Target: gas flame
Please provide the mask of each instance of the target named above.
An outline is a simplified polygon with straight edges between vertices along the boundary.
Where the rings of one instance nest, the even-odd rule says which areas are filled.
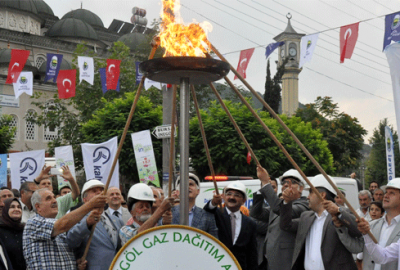
[[[165,52],[164,56],[190,56],[205,57],[205,53],[211,49],[211,45],[207,38],[207,32],[212,30],[212,25],[207,22],[203,22],[202,24],[194,22],[188,25],[184,25],[182,20],[180,17],[180,5],[179,0],[163,0],[163,11],[161,15],[162,21],[160,37],[160,46],[164,48]]]

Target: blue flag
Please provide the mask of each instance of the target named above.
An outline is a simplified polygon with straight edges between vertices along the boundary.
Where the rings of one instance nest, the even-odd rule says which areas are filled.
[[[7,187],[7,154],[0,154],[0,187]]]
[[[267,59],[269,56],[276,48],[281,46],[285,44],[285,42],[281,41],[283,42],[271,43],[266,47],[266,52],[265,54]]]
[[[104,94],[108,91],[107,87],[106,74],[106,70],[105,68],[101,68],[99,69],[101,80],[101,82],[103,94]],[[118,81],[117,85],[116,90],[118,93],[120,90],[120,81],[118,77]]]
[[[136,66],[136,84],[137,86],[140,82],[143,76],[143,75],[141,72],[140,74],[139,65],[141,62],[135,62]]]
[[[392,40],[393,41],[400,41],[400,12],[396,12],[385,16],[385,30],[384,39],[383,50],[385,50],[386,46],[390,44]]]
[[[46,75],[44,81],[45,82],[51,79],[53,79],[53,82],[56,83],[58,74],[59,73],[61,62],[62,64],[63,55],[59,54],[55,54],[47,53],[47,54]]]

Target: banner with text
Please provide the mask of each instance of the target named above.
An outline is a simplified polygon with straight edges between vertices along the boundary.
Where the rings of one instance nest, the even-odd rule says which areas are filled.
[[[0,187],[7,187],[7,154],[0,154]]]
[[[145,130],[131,134],[132,140],[136,161],[139,177],[140,181],[146,184],[150,182],[156,186],[160,188],[160,183],[157,171],[157,169],[152,142],[149,130]]]
[[[55,152],[56,168],[60,170],[62,166],[68,166],[72,175],[76,181],[76,176],[74,163],[74,159],[72,146],[68,145],[70,146],[55,147]],[[62,177],[61,176],[57,176],[58,188],[59,191],[61,187],[66,186],[70,186],[69,182]]]
[[[395,171],[394,152],[394,144],[392,134],[390,127],[386,126],[385,129],[385,138],[386,152],[387,170],[388,182],[395,178]]]
[[[112,164],[116,154],[118,146],[117,147],[118,142],[117,135],[111,139],[103,143],[97,144],[85,143],[81,144],[84,165],[86,177],[86,180],[94,179],[95,178],[106,184],[109,175],[111,170]],[[119,162],[117,162],[116,166],[111,179],[110,187],[114,186],[119,188]]]
[[[31,151],[25,152],[13,153],[9,154],[10,161],[11,181],[11,185],[13,189],[19,189],[22,183],[29,181],[33,181],[36,176],[38,176],[45,164],[45,149],[41,150]]]

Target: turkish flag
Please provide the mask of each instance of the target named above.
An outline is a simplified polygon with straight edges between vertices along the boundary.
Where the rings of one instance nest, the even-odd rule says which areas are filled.
[[[8,71],[8,75],[6,80],[6,84],[9,84],[16,83],[18,79],[20,74],[22,71],[29,56],[30,52],[31,51],[24,50],[12,49],[11,54],[11,59],[9,65]]]
[[[60,70],[57,79],[57,84],[59,96],[60,99],[65,99],[70,98],[75,96],[76,76],[76,70],[74,69],[72,70]]]
[[[118,82],[118,80],[120,72],[120,66],[121,60],[111,59],[107,59],[106,79],[107,87],[108,90],[116,90]]]
[[[247,162],[250,166],[251,158],[251,154],[249,151],[247,154]]]
[[[358,38],[358,33],[359,23],[355,23],[350,25],[342,26],[340,30],[340,63],[343,63],[345,58],[350,59],[352,55],[354,49]]]
[[[244,78],[246,78],[246,70],[251,57],[255,49],[256,48],[251,48],[253,49],[249,49],[241,51],[240,56],[240,57],[237,69],[238,73]],[[235,74],[234,80],[238,78]]]

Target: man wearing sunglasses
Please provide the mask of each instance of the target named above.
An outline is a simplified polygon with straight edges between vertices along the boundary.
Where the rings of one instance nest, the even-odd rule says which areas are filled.
[[[218,230],[218,238],[233,254],[237,259],[243,270],[252,270],[257,268],[257,260],[256,223],[250,218],[244,215],[240,212],[240,208],[246,201],[246,187],[240,181],[236,181],[226,186],[222,195],[218,195],[214,194],[213,199],[204,206],[204,211],[213,212]],[[221,211],[217,206],[222,204],[222,199],[224,199],[225,206]]]

